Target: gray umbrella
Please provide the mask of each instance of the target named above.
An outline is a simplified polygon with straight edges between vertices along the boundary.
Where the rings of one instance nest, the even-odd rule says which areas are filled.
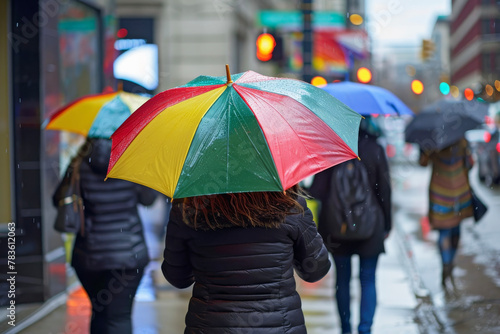
[[[442,99],[437,102],[423,108],[420,113],[415,116],[405,129],[405,138],[407,142],[416,143],[424,150],[440,150],[453,144],[464,137],[465,132],[469,130],[477,127],[483,123],[485,118],[488,114],[488,104],[483,102],[475,101]]]

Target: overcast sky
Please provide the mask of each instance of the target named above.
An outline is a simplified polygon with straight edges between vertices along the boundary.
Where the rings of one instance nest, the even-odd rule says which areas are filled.
[[[451,12],[451,0],[366,0],[367,19],[366,23],[368,32],[371,37],[372,43],[372,50],[374,54],[379,54],[389,52],[390,48],[406,46],[411,47],[420,47],[422,38],[430,38],[434,24],[438,15],[449,15]]]

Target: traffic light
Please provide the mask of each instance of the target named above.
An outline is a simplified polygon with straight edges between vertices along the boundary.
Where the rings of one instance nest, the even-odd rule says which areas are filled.
[[[264,61],[280,61],[283,57],[283,51],[282,38],[273,33],[262,33],[257,37],[256,44],[256,55],[259,60]]]
[[[422,60],[426,61],[427,60],[433,56],[435,49],[435,45],[433,41],[428,39],[424,39],[423,41],[422,39],[422,45],[421,56]]]
[[[262,33],[257,37],[256,46],[257,47],[256,51],[256,55],[259,60],[263,61],[267,61],[271,60],[272,56],[272,54],[276,45],[276,42],[274,36],[268,33]]]

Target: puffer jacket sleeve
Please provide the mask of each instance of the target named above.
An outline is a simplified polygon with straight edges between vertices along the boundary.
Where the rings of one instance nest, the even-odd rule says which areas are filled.
[[[194,277],[192,268],[189,257],[189,251],[187,243],[187,235],[186,231],[188,227],[183,225],[181,215],[177,207],[173,207],[167,227],[166,240],[164,254],[164,259],[161,268],[164,276],[169,283],[178,288],[182,289],[188,287],[194,283]]]
[[[327,250],[313,220],[312,212],[307,207],[305,200],[301,199],[300,203],[304,206],[305,210],[303,214],[292,216],[287,219],[293,219],[297,221],[296,230],[294,237],[294,267],[299,277],[308,282],[316,282],[325,276],[328,272],[331,266]]]

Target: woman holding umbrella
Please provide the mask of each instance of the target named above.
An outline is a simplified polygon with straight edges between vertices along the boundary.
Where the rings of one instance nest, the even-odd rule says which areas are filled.
[[[457,142],[441,150],[427,151],[421,150],[419,161],[420,166],[427,166],[430,162],[432,166],[432,174],[429,187],[429,209],[428,216],[430,225],[439,232],[438,244],[442,261],[442,277],[441,282],[444,288],[449,280],[454,285],[452,273],[454,264],[453,262],[458,248],[460,236],[460,224],[463,219],[473,215],[473,208],[471,204],[471,191],[468,176],[468,171],[472,160],[467,140],[463,138]]]
[[[49,130],[65,130],[85,135],[87,139],[71,162],[70,167],[76,173],[84,209],[84,222],[76,236],[71,263],[93,306],[90,324],[90,334],[117,333],[132,334],[132,308],[135,294],[149,260],[148,251],[144,238],[142,224],[138,211],[138,204],[149,206],[155,201],[157,194],[154,190],[128,181],[115,179],[104,182],[111,152],[110,136],[137,107],[147,99],[130,93],[121,91],[113,93],[107,93],[84,97],[56,111],[46,123],[45,128]],[[53,195],[53,204],[57,207],[67,201],[63,179]]]
[[[327,251],[313,221],[312,215],[300,193],[297,185],[285,192],[265,192],[226,194],[194,197],[174,201],[168,226],[162,271],[167,280],[177,288],[186,288],[195,283],[186,318],[186,333],[229,332],[252,329],[252,333],[306,333],[300,298],[295,288],[294,269],[301,278],[308,282],[314,282],[322,278],[331,269]]]
[[[112,136],[113,146],[108,173],[108,178],[120,178],[147,185],[174,199],[167,232],[162,270],[167,280],[179,289],[194,285],[186,319],[186,333],[307,333],[300,298],[295,287],[294,269],[303,280],[314,282],[326,275],[331,266],[326,249],[297,183],[305,178],[338,163],[357,157],[357,132],[361,116],[319,88],[298,80],[268,77],[249,71],[231,76],[227,64],[225,77],[200,76],[187,84],[158,94],[136,111]]]

